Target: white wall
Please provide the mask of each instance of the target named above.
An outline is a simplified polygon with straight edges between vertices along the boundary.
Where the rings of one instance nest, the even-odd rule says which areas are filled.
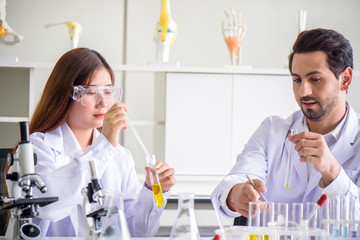
[[[70,49],[70,38],[65,25],[56,26],[46,29],[43,24],[52,23],[57,23],[72,20],[80,22],[82,26],[82,33],[79,46],[84,46],[95,49],[104,55],[108,61],[114,64],[120,64],[122,56],[123,30],[123,0],[109,0],[103,1],[91,0],[7,0],[6,9],[6,21],[13,30],[25,37],[22,42],[13,46],[5,46],[0,44],[0,56],[15,57],[19,57],[20,61],[26,61],[55,62],[62,54]]]
[[[223,10],[228,10],[232,7],[240,10],[247,24],[247,31],[243,44],[243,63],[258,68],[283,68],[287,63],[287,58],[291,45],[297,35],[299,10],[305,8],[308,12],[307,28],[330,28],[340,31],[350,40],[354,48],[355,64],[360,62],[360,30],[357,26],[360,21],[360,0],[315,0],[171,0],[171,10],[173,18],[178,25],[178,36],[171,50],[170,60],[179,60],[182,66],[221,66],[229,64],[228,53],[221,32],[221,21],[226,20]],[[74,20],[82,23],[83,31],[79,45],[96,49],[100,52],[113,64],[121,63],[122,54],[123,22],[123,6],[124,0],[108,0],[104,1],[87,0],[7,0],[7,13],[6,20],[13,29],[25,37],[23,42],[12,47],[0,45],[0,56],[18,56],[21,61],[47,61],[54,62],[71,46],[66,26],[58,26],[48,29],[44,29],[44,24]],[[156,24],[160,14],[160,0],[128,0],[127,19],[127,63],[132,64],[146,64],[155,58],[155,45],[152,39]]]
[[[360,20],[360,1],[355,0],[340,1],[336,0],[206,0],[171,0],[171,8],[173,19],[178,25],[178,35],[171,50],[170,60],[174,61],[179,60],[181,65],[190,66],[221,66],[229,64],[228,52],[221,34],[221,21],[227,20],[223,11],[232,7],[240,10],[247,24],[247,32],[243,41],[243,64],[252,66],[256,68],[283,68],[287,63],[287,58],[291,46],[297,35],[298,27],[299,9],[306,9],[308,13],[307,28],[331,28],[339,31],[347,37],[353,45],[355,58],[355,64],[360,62],[360,29],[356,27]],[[156,23],[160,14],[160,0],[130,0],[128,10],[128,33],[127,37],[128,51],[127,60],[129,64],[146,64],[155,58],[155,51],[152,39]]]

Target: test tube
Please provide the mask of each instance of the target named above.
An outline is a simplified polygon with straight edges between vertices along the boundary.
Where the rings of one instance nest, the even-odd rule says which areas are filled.
[[[303,220],[304,210],[303,212],[304,206],[303,208],[303,203],[293,203],[292,206],[292,222],[298,226],[300,226]]]
[[[262,202],[262,216],[260,224],[260,226],[265,227],[272,226],[275,222],[275,211],[274,202]],[[270,232],[262,235],[262,240],[274,240],[276,236]]]
[[[289,237],[288,233],[282,231],[282,230],[286,230],[288,227],[288,203],[278,203],[277,206],[277,220],[276,220],[278,228],[279,234],[278,239],[281,240],[287,240]]]
[[[291,157],[292,155],[292,151],[294,147],[293,143],[289,142],[288,155],[287,163],[286,167],[285,178],[285,188],[290,188],[291,184],[291,179],[293,164]],[[289,135],[297,134],[297,130],[293,129],[290,129],[290,131]]]
[[[358,238],[359,235],[358,235],[360,219],[360,206],[358,197],[352,196],[350,200],[350,219],[352,222],[352,224],[350,226],[350,238]]]
[[[278,203],[277,208],[277,224],[281,226],[287,227],[288,225],[288,204],[286,203]]]
[[[266,227],[274,224],[275,222],[275,211],[274,202],[263,202],[263,208],[262,219],[260,225]]]
[[[349,224],[350,216],[349,218],[350,210],[350,197],[348,196],[341,196],[341,218],[342,222],[341,231],[341,236],[346,238],[349,234]]]
[[[340,219],[341,205],[341,201],[340,196],[332,196],[330,199],[330,219],[334,222],[332,225],[332,236],[335,237],[340,237],[340,223],[339,225]]]
[[[152,187],[155,203],[156,206],[161,207],[164,205],[164,200],[160,182],[158,174],[156,173],[155,164],[156,163],[155,156],[151,156],[146,148],[137,132],[127,115],[127,121],[129,124],[130,128],[142,149],[145,154],[146,158],[147,165],[152,169],[149,173],[149,175]]]
[[[261,211],[261,202],[249,202],[249,210],[248,221],[248,225],[249,227],[253,227],[250,231],[250,233],[249,240],[259,240],[259,234],[257,234],[251,233],[251,231],[258,230],[254,228],[260,227],[260,223],[261,217],[260,215]]]
[[[329,222],[328,222],[330,219],[330,201],[326,201],[322,207],[320,208],[319,209],[318,226],[322,229],[324,229],[327,233],[329,236]]]
[[[313,229],[317,228],[317,223],[318,211],[316,211],[315,210],[316,209],[318,209],[318,204],[314,202],[307,202],[306,205],[306,218],[308,221],[308,227]],[[314,214],[314,210],[315,211],[315,212]],[[311,215],[313,216],[310,216]]]

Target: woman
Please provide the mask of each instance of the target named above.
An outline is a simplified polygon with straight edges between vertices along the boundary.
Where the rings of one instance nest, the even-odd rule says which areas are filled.
[[[30,123],[30,139],[38,159],[36,171],[46,183],[48,190],[46,194],[35,193],[38,197],[53,196],[58,196],[60,200],[39,209],[39,216],[33,222],[38,224],[42,231],[42,236],[84,236],[88,234],[81,211],[82,199],[81,189],[87,186],[90,180],[89,160],[93,160],[99,177],[104,189],[108,190],[114,198],[123,192],[125,213],[132,237],[151,237],[157,232],[159,225],[159,218],[163,209],[155,206],[150,182],[148,176],[143,186],[139,186],[133,160],[130,152],[118,144],[120,130],[127,128],[126,114],[127,106],[122,103],[112,103],[119,98],[120,91],[114,85],[114,75],[109,65],[103,57],[95,51],[85,48],[78,48],[65,53],[56,64],[46,84],[41,98]],[[157,161],[156,167],[165,198],[169,195],[168,190],[175,184],[174,170],[167,165]]]

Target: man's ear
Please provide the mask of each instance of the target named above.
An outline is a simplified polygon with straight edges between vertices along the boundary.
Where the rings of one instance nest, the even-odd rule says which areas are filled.
[[[340,89],[344,91],[348,91],[352,80],[352,76],[353,72],[352,68],[348,67],[340,74],[340,79],[338,80],[342,81],[340,83]]]

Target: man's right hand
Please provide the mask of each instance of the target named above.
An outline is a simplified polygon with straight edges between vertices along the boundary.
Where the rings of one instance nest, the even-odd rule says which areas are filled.
[[[228,195],[226,202],[230,210],[237,212],[246,217],[248,217],[248,214],[249,202],[257,202],[259,197],[259,195],[258,191],[264,193],[267,191],[264,182],[258,179],[254,179],[253,181],[256,187],[256,191],[255,188],[249,183],[251,182],[240,183],[233,186]]]

